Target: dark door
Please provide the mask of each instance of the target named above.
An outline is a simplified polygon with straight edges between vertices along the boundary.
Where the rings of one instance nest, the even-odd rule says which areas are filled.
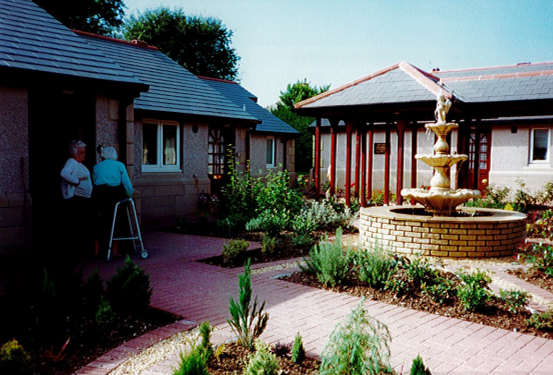
[[[481,130],[471,130],[469,138],[468,181],[468,187],[471,189],[475,189],[479,190],[484,194],[485,190],[489,182],[489,175],[491,156],[491,129],[483,129]]]
[[[225,186],[228,182],[228,156],[234,146],[235,138],[234,129],[230,127],[210,127],[208,141],[208,175],[211,181],[211,194],[220,194],[223,186]]]
[[[37,245],[45,244],[53,250],[63,234],[62,222],[62,202],[60,172],[69,156],[68,145],[73,140],[83,140],[87,145],[87,156],[84,164],[91,170],[95,162],[95,99],[91,96],[85,96],[59,90],[45,90],[31,89],[29,93],[29,184],[30,192],[33,202],[33,242]]]

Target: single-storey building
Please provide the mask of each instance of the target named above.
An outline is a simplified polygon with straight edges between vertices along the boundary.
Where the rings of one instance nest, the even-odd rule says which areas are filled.
[[[275,141],[284,139],[292,150],[294,130],[254,133],[266,121],[251,114],[244,105],[239,106],[201,79],[192,74],[152,46],[139,42],[130,42],[69,30],[30,0],[5,0],[0,3],[0,131],[3,141],[0,145],[0,253],[15,251],[35,240],[35,244],[55,245],[60,229],[56,217],[60,211],[61,193],[59,173],[68,157],[68,145],[72,139],[81,139],[87,144],[85,165],[90,169],[100,160],[96,150],[99,145],[116,147],[120,160],[126,165],[136,191],[134,198],[141,213],[143,227],[172,224],[175,216],[197,211],[199,194],[217,192],[225,178],[226,156],[231,146],[237,158],[243,159],[247,156],[257,165],[267,167],[267,139],[271,137]],[[284,160],[281,148],[275,152],[274,162]],[[290,168],[294,165],[292,153],[285,162]],[[249,133],[256,134],[248,145]]]
[[[300,114],[318,118],[314,125],[314,179],[319,192],[326,180],[331,180],[330,190],[343,189],[345,194],[366,197],[374,190],[383,190],[388,203],[392,197],[389,193],[396,194],[396,203],[403,203],[399,192],[404,188],[415,188],[429,184],[433,169],[415,158],[415,154],[433,154],[434,134],[426,131],[424,124],[435,121],[436,98],[441,93],[453,103],[446,120],[458,123],[460,127],[449,136],[450,153],[468,154],[468,161],[451,168],[451,178],[454,188],[484,189],[489,183],[517,189],[519,179],[532,191],[541,190],[546,182],[553,180],[553,161],[551,156],[553,108],[553,63],[526,63],[509,66],[447,71],[426,72],[408,63],[401,62],[351,83],[296,104],[296,111]],[[366,199],[361,199],[361,204],[366,205]]]

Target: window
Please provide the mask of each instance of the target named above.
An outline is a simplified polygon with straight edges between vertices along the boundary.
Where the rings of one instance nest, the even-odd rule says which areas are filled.
[[[550,129],[532,129],[531,138],[531,148],[530,152],[531,158],[531,163],[543,163],[548,162],[549,158]]]
[[[267,168],[274,168],[275,166],[275,150],[276,152],[275,145],[275,141],[274,137],[267,137],[267,151],[266,149],[267,155],[266,160]]]
[[[180,138],[179,140],[180,130],[178,124],[174,123],[149,121],[143,123],[143,143],[142,147],[143,155],[142,167],[143,171],[161,172],[174,171],[180,171]]]

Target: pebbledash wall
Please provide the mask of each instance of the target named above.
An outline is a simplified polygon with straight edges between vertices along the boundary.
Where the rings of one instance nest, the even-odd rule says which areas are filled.
[[[393,208],[387,207],[362,208],[360,222],[360,242],[363,247],[368,249],[378,245],[389,251],[405,255],[417,254],[440,257],[463,258],[485,258],[512,255],[517,248],[526,238],[526,215],[515,212],[499,210],[478,209],[485,212],[493,213],[493,216],[457,217],[424,217],[392,212]]]

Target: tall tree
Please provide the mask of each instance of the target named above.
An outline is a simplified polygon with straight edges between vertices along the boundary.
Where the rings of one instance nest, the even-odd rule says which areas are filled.
[[[186,16],[181,9],[171,10],[165,7],[160,7],[154,10],[148,10],[137,16],[131,16],[123,28],[124,37],[128,40],[136,39],[144,41],[159,48],[164,53],[194,74],[222,79],[233,80],[237,79],[239,57],[231,46],[232,31],[227,30],[220,20],[212,18],[207,18]]]
[[[124,12],[125,6],[122,0],[34,0],[36,4],[40,6],[68,28],[104,35],[114,35],[123,23]]]
[[[330,85],[320,87],[314,86],[307,82],[298,80],[296,83],[287,85],[286,91],[280,93],[280,100],[272,110],[270,111],[276,116],[293,127],[301,133],[297,139],[295,144],[296,166],[296,170],[300,172],[306,172],[310,170],[312,166],[312,135],[308,129],[310,125],[315,119],[311,117],[300,116],[292,111],[294,104],[317,95],[326,91],[330,88]]]

